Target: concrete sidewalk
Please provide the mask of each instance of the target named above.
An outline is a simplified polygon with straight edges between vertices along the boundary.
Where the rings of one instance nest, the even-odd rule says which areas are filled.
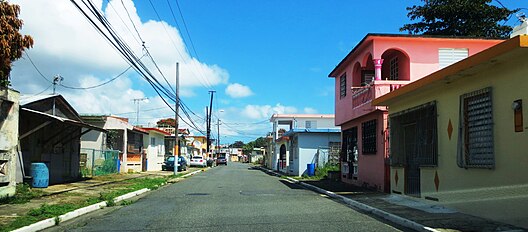
[[[390,216],[388,217],[396,218],[395,223],[402,222],[401,226],[407,226],[413,222],[417,225],[423,225],[423,230],[438,231],[525,231],[526,229],[507,224],[465,214],[443,206],[432,201],[426,201],[416,198],[393,194],[387,194],[373,191],[360,187],[344,183],[340,181],[325,180],[303,180],[299,183],[315,191],[319,189],[330,191],[328,194],[331,198],[334,192],[338,197],[333,197],[338,200],[340,198],[349,199],[355,202],[377,209],[383,215],[395,215],[396,217]],[[358,208],[362,211],[362,206]],[[273,172],[278,175],[282,175],[281,174]]]

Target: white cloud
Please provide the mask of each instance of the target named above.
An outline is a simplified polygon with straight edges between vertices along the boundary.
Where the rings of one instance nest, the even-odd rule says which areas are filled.
[[[319,112],[315,109],[310,107],[305,107],[304,109],[304,113],[309,114],[315,114]]]
[[[228,85],[225,90],[226,94],[233,98],[240,98],[247,97],[253,95],[253,93],[249,87],[237,83],[233,83]]]
[[[64,77],[64,86],[85,87],[95,85],[110,79],[128,67],[128,65],[114,48],[95,30],[70,1],[20,0],[15,0],[11,2],[21,6],[20,18],[25,21],[22,33],[31,35],[35,42],[34,47],[28,50],[29,55],[43,74],[51,81],[53,75],[58,74]],[[197,60],[188,54],[178,29],[164,22],[152,20],[146,21],[140,19],[132,0],[122,0],[126,7],[146,46],[173,87],[175,82],[176,62],[180,62],[180,95],[189,97],[195,95],[193,90],[199,87],[226,84],[229,78],[228,72],[217,65],[206,64]],[[150,97],[150,102],[141,108],[153,108],[165,105],[158,96],[148,96],[147,91],[152,88],[131,69],[126,74],[105,86],[88,90],[74,90],[57,87],[58,92],[66,97],[78,112],[87,113],[110,113],[135,111],[135,106],[131,99],[135,98]],[[143,55],[142,44],[135,31],[120,0],[113,0],[102,10],[103,0],[97,0],[94,4],[104,12],[114,29],[139,57]],[[38,93],[51,85],[41,77],[25,57],[14,63],[14,67],[11,74],[13,87],[23,93]],[[158,78],[161,83],[165,82],[148,57],[143,57],[142,61]],[[156,117],[170,115],[171,111],[167,107],[166,111],[145,113],[145,117],[153,117],[149,122],[156,121]],[[50,88],[46,93],[52,92]],[[133,114],[128,116],[135,118]]]
[[[244,115],[250,119],[262,119],[269,118],[274,114],[288,114],[297,113],[298,110],[294,107],[290,106],[284,106],[279,103],[274,106],[268,105],[248,105],[242,110],[242,114]]]

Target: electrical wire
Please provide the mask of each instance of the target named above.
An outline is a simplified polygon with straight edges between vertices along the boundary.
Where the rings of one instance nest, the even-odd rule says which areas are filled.
[[[53,85],[52,83],[51,85],[50,85],[46,88],[40,92],[37,93],[29,96],[21,96],[22,99],[26,99],[37,96],[41,95],[41,94],[50,89]]]
[[[122,39],[113,28],[111,24],[102,13],[93,3],[91,0],[80,0],[82,3],[93,17],[88,14],[85,9],[74,0],[70,0],[81,13],[98,32],[100,34],[112,45],[140,76],[148,82],[153,88],[156,93],[169,108],[174,112],[176,112],[172,105],[168,103],[165,97],[175,102],[177,97],[180,101],[182,100],[165,86],[161,84],[148,68],[135,54],[126,43]],[[182,111],[189,121],[189,122],[183,118],[181,114],[177,114],[179,118],[190,127],[202,133],[203,135],[203,132],[194,122],[191,118],[184,104],[183,103]],[[144,46],[144,42],[137,28],[131,19],[131,17],[122,0],[121,1],[139,37],[142,41],[142,45],[144,49],[150,57],[148,49]],[[161,70],[159,70],[162,75]]]
[[[42,73],[35,64],[29,55],[29,54],[26,49],[26,51],[24,52],[26,56],[27,57],[34,68],[40,75],[43,78],[48,82],[50,83],[54,83],[50,80],[44,75]]]
[[[197,74],[193,72],[198,78],[202,86],[209,89],[213,89],[212,85],[206,77],[205,78],[203,67],[201,66],[196,65],[194,62],[191,62],[193,69],[193,71],[197,71],[194,69],[197,69],[202,72],[197,72],[201,75],[197,75]],[[193,43],[187,28],[185,21],[182,14],[181,15],[181,10],[178,3],[176,1],[181,18],[183,22],[188,35],[189,41],[191,44],[197,60],[200,60],[194,48],[194,43]],[[182,31],[180,26],[179,25],[169,0],[167,0],[167,3],[169,7],[169,9],[178,29],[180,32]],[[187,51],[191,52],[187,45],[187,42],[185,42],[185,38],[182,33],[181,37],[184,42],[183,44],[185,47]],[[198,68],[194,67],[198,66]]]
[[[61,83],[60,82],[60,86],[61,86],[68,89],[85,90],[92,89],[103,86],[112,82],[123,75],[124,74],[133,67],[131,66],[130,66],[116,76],[107,81],[104,82],[93,86],[85,87],[74,87],[65,85]]]

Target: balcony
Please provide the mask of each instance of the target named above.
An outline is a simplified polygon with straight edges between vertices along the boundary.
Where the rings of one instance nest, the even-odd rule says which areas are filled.
[[[370,102],[374,99],[384,95],[401,87],[411,82],[409,81],[404,81],[382,80],[376,80],[371,82],[371,84],[366,86],[360,87],[353,87],[352,92],[352,108],[354,111],[361,108],[362,109],[369,112],[379,108],[380,107],[371,107]]]

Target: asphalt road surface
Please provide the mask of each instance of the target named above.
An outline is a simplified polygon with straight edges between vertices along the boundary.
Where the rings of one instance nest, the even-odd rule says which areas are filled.
[[[269,175],[246,164],[234,163],[228,165],[216,167],[175,184],[169,185],[151,193],[130,205],[122,207],[109,207],[99,212],[65,224],[50,230],[71,231],[395,231],[399,230],[382,221],[371,217],[321,195],[302,188],[283,179]]]

